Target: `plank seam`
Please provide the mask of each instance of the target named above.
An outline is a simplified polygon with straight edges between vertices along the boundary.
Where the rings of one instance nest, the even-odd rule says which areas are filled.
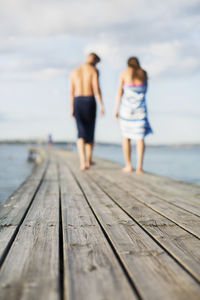
[[[199,185],[189,182],[181,181],[176,178],[166,176],[159,174],[152,173],[148,171],[145,171],[145,175],[149,175],[154,177],[153,178],[161,177],[161,178],[170,180],[170,182],[173,181],[179,184],[184,185],[189,185],[190,187],[199,188]],[[116,161],[111,161],[104,158],[99,157],[95,157],[99,162],[103,161],[114,164],[114,166],[115,166],[119,167],[119,163],[115,162]],[[195,201],[193,198],[192,200],[187,198],[183,196],[184,201],[185,200],[193,203],[199,205],[199,201]],[[162,199],[161,200],[167,201],[169,200]],[[176,196],[180,196],[178,195],[176,194]],[[198,214],[197,216],[199,216]]]
[[[62,212],[61,194],[61,188],[59,183],[59,277],[60,295],[60,300],[64,300],[64,292],[65,294],[64,287],[64,261],[63,244],[63,229]]]
[[[139,185],[139,188],[145,192],[149,193],[155,197],[161,200],[162,201],[169,203],[172,207],[174,206],[187,212],[200,218],[200,215],[197,214],[188,210],[188,209],[182,207],[174,203],[169,201],[161,196],[158,196],[157,193],[151,191],[150,189],[141,187],[141,185]]]
[[[136,196],[135,195],[133,196],[131,192],[130,194],[130,192],[125,190],[122,188],[123,191],[128,192],[128,194],[134,197],[134,198],[145,205],[149,208],[156,212],[167,219],[172,222],[178,226],[182,229],[186,231],[187,232],[192,235],[199,240],[200,238],[198,235],[188,229],[184,227],[185,226],[178,223],[177,222],[177,221],[171,219],[163,213],[155,208],[154,208],[149,204],[146,203],[142,201]]]
[[[64,235],[67,235],[68,233],[69,232],[65,232],[65,228],[63,218],[62,199],[62,194],[61,179],[60,162],[58,162],[58,170],[59,190],[59,200],[60,210],[59,214],[60,222],[60,229],[62,232],[60,230],[59,240],[59,246],[60,256],[62,260],[62,265],[60,262],[60,279],[62,280],[62,284],[60,284],[61,292],[60,300],[66,300],[70,299],[70,292],[68,286],[68,285],[66,282],[67,272],[65,268],[65,263],[68,264],[67,257],[67,253],[65,247],[65,242]]]
[[[123,262],[119,254],[118,253],[109,237],[109,236],[102,225],[97,215],[91,205],[82,187],[74,173],[67,163],[69,169],[77,184],[82,192],[85,199],[87,203],[99,225],[105,237],[113,252],[117,260],[125,275],[129,283],[139,300],[141,300],[143,299],[138,290],[130,275]]]
[[[9,241],[0,259],[0,270],[4,262],[15,239],[23,222],[29,211],[36,196],[38,191],[40,188],[44,179],[48,167],[49,159],[47,162],[47,166],[46,166],[41,178],[37,187],[28,205],[28,206],[25,211],[21,219],[16,227],[16,228]]]
[[[191,271],[187,269],[184,265],[165,248],[152,234],[141,225],[139,221],[138,221],[125,209],[119,204],[117,200],[116,200],[105,191],[94,179],[89,176],[92,181],[110,198],[117,206],[121,209],[143,230],[167,253],[172,259],[176,261],[181,268],[185,271],[199,284],[200,282]],[[185,230],[184,227],[183,230]]]
[[[125,192],[129,194],[131,196],[136,200],[140,202],[141,203],[154,211],[164,217],[178,226],[182,229],[186,231],[187,232],[192,235],[199,240],[200,238],[198,235],[192,232],[188,229],[186,228],[182,225],[178,223],[174,220],[173,220],[168,217],[163,213],[158,210],[157,210],[150,205],[152,204],[149,204],[139,199],[138,196],[133,195],[130,191],[126,190],[122,187],[121,189]],[[89,176],[93,181],[93,179],[90,175],[86,175]],[[113,184],[108,178],[107,180]],[[100,177],[103,177],[101,176],[103,175],[99,174]],[[99,186],[97,182],[96,184]],[[96,182],[95,180],[94,182]]]

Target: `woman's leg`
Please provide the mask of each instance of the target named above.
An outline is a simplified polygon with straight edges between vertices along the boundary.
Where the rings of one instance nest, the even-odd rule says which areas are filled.
[[[91,164],[92,157],[93,143],[87,143],[85,144],[86,152],[86,168],[89,168]]]
[[[125,137],[124,136],[122,146],[124,155],[125,163],[125,167],[123,169],[124,172],[130,172],[132,171],[131,158],[131,148],[130,139]]]
[[[143,173],[143,168],[142,170],[143,164],[144,150],[145,148],[144,139],[139,139],[136,141],[137,155],[137,160],[136,173],[141,174],[139,173]]]
[[[86,164],[85,149],[85,143],[83,138],[78,138],[77,142],[77,146],[79,155],[80,163],[80,170],[85,170],[86,168]]]

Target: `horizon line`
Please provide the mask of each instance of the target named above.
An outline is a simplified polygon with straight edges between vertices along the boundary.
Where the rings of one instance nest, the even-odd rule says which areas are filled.
[[[43,139],[0,139],[0,144],[26,144],[30,143],[39,144],[47,144],[48,142],[47,140]],[[176,142],[158,143],[150,143],[146,142],[146,145],[151,146],[200,146],[200,142],[182,142],[174,143]],[[53,144],[76,144],[76,141],[72,140],[55,140],[54,139]],[[114,142],[102,141],[98,141],[98,140],[94,143],[98,144],[115,145],[122,145],[120,144],[122,143],[113,141]]]

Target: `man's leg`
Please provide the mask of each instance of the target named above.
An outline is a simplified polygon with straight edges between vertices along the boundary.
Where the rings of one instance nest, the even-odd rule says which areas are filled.
[[[144,139],[139,139],[136,141],[137,153],[137,162],[136,173],[141,174],[139,173],[143,173],[143,168],[142,170],[143,162],[145,143],[144,145]]]
[[[87,143],[85,144],[86,152],[86,168],[89,168],[91,164],[92,158],[93,144],[94,143]]]
[[[125,162],[125,167],[123,169],[124,172],[130,172],[132,171],[131,158],[131,148],[130,139],[125,137],[124,136],[122,145],[123,151]]]
[[[77,146],[79,155],[80,163],[80,170],[85,170],[86,168],[86,164],[85,149],[85,143],[83,138],[78,138],[77,142]]]

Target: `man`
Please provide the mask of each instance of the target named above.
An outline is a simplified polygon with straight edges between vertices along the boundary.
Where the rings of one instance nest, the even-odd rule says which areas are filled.
[[[94,139],[94,134],[96,114],[96,99],[99,105],[102,117],[104,114],[104,108],[102,100],[101,91],[99,85],[98,75],[98,71],[95,66],[100,62],[100,58],[94,53],[90,53],[87,57],[85,62],[81,65],[72,71],[70,75],[70,106],[71,116],[75,118],[77,126],[78,134],[77,146],[80,160],[80,169],[84,170],[90,167],[92,160],[92,154]]]

